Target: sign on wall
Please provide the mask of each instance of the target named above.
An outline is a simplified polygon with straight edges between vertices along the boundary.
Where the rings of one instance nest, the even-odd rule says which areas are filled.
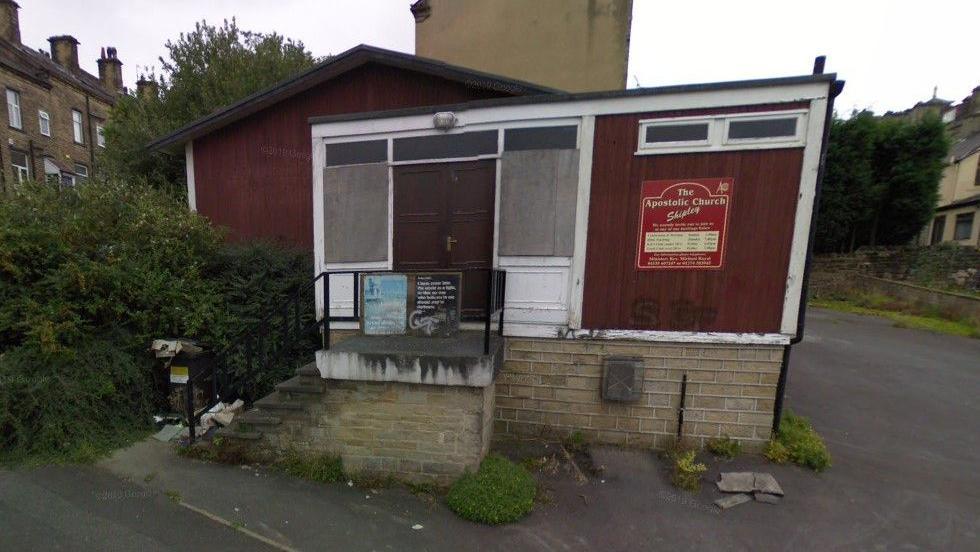
[[[645,181],[642,185],[637,260],[637,270],[680,269],[718,269],[723,266],[728,222],[734,177],[718,178]]]
[[[461,274],[457,272],[451,273],[431,273],[399,274],[361,274],[362,330],[365,335],[412,335],[430,337],[448,337],[458,333],[460,320]]]
[[[364,274],[362,278],[363,310],[362,323],[362,330],[365,335],[397,335],[406,333],[407,277],[403,274]]]

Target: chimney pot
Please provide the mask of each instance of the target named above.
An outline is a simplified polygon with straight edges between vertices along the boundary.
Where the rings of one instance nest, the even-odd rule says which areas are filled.
[[[19,6],[14,0],[0,0],[0,37],[10,42],[18,45],[21,44],[21,36],[19,26]]]
[[[100,57],[97,61],[99,72],[99,78],[103,87],[110,92],[118,94],[124,92],[122,73],[122,67],[123,63],[117,58],[117,51],[115,47],[108,46],[101,48]]]

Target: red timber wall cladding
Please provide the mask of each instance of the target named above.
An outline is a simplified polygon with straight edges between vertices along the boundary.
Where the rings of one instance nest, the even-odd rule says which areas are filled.
[[[309,117],[451,103],[508,95],[440,78],[384,66],[366,65],[278,103],[237,122],[194,140],[194,170],[198,211],[220,226],[229,227],[231,240],[263,238],[288,243],[308,249],[313,248],[311,149]]]
[[[679,111],[597,117],[596,122],[582,327],[593,329],[630,329],[717,332],[779,332],[803,157],[803,148],[652,155],[635,155],[640,119],[807,108],[807,102],[714,110]],[[711,177],[734,177],[724,266],[717,270],[636,270],[636,254],[642,181]]]

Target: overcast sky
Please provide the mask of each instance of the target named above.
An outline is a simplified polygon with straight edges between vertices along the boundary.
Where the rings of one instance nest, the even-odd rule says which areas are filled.
[[[848,83],[837,105],[841,113],[868,106],[878,112],[901,110],[930,97],[936,85],[941,98],[959,101],[980,83],[980,46],[977,23],[980,19],[980,0],[895,1],[879,0],[757,0],[685,1],[634,0],[628,86],[653,86],[804,74],[810,72],[814,55],[828,55],[827,71],[835,71]],[[132,88],[141,67],[159,67],[158,56],[165,54],[164,43],[203,19],[216,23],[234,16],[242,29],[275,32],[301,40],[317,56],[340,52],[361,43],[412,53],[414,49],[414,21],[408,9],[410,0],[83,0],[19,0],[22,40],[31,47],[48,49],[48,36],[70,33],[80,41],[80,63],[95,75],[100,46],[115,45],[124,64],[124,80]]]

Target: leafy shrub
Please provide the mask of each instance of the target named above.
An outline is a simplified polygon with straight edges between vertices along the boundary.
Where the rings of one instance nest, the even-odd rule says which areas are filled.
[[[782,443],[774,439],[768,442],[764,454],[765,457],[772,462],[778,464],[782,464],[789,461],[789,450]]]
[[[74,189],[35,183],[19,184],[0,204],[0,457],[7,460],[28,457],[74,459],[91,457],[126,442],[124,437],[147,428],[153,407],[164,407],[165,393],[157,393],[148,346],[152,338],[185,336],[197,339],[213,351],[221,347],[266,311],[282,303],[282,296],[312,276],[312,264],[307,255],[264,244],[248,246],[223,246],[222,235],[175,197],[147,186],[92,179]],[[258,378],[262,393],[289,374],[267,373],[265,379]],[[312,297],[309,301],[303,316],[312,316]]]
[[[498,455],[490,455],[485,459],[476,473],[468,473],[464,475],[452,485],[446,499],[448,507],[464,519],[494,525],[516,521],[529,513],[533,507],[536,490],[536,483],[532,475],[525,469]]]
[[[831,458],[825,444],[806,418],[798,416],[787,410],[782,418],[776,438],[768,447],[766,453],[767,458],[778,463],[778,459],[788,460],[792,462],[819,472],[825,469],[831,465]]]
[[[707,445],[708,450],[714,455],[730,459],[734,458],[741,453],[741,443],[728,436],[708,440]]]
[[[148,358],[135,356],[121,349],[111,340],[93,340],[82,343],[75,349],[46,353],[31,345],[23,345],[0,354],[0,459],[5,463],[22,461],[29,458],[33,462],[91,462],[106,451],[123,444],[147,431],[153,397],[147,376],[151,362]]]
[[[707,465],[696,461],[697,452],[693,449],[688,451],[680,452],[673,456],[673,471],[672,480],[673,484],[679,488],[690,491],[697,491],[700,487],[702,477],[707,470]]]

